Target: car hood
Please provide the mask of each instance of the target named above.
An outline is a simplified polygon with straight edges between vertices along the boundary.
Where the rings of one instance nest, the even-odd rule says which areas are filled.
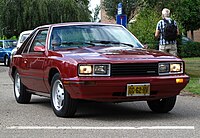
[[[165,53],[155,50],[139,49],[128,47],[102,47],[95,46],[97,47],[86,47],[70,50],[59,52],[60,53],[66,58],[71,57],[73,57],[73,59],[77,59],[79,61],[83,61],[87,60],[87,61],[91,60],[95,60],[96,61],[97,59],[102,61],[103,60],[107,61],[110,60],[120,61],[121,60],[128,60],[139,59],[143,60],[150,59],[176,59],[176,57],[171,55],[167,53]]]

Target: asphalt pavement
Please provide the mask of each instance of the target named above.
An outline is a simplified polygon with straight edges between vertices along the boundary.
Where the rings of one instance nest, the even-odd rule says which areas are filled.
[[[173,110],[166,114],[158,114],[151,112],[146,103],[147,102],[132,102],[115,104],[111,103],[81,102],[79,105],[77,113],[74,118],[62,118],[56,117],[52,110],[49,99],[38,96],[33,96],[30,104],[19,104],[15,101],[13,91],[13,83],[8,75],[8,68],[0,64],[0,138],[41,138],[39,137],[48,138],[60,137],[69,138],[108,138],[130,138],[134,137],[139,138],[170,138],[168,137],[177,138],[196,138],[200,137],[200,97],[188,94],[189,93],[182,93],[178,98],[175,106]]]

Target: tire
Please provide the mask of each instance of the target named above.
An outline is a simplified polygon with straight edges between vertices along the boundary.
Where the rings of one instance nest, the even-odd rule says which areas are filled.
[[[176,102],[176,96],[173,97],[160,99],[159,100],[147,101],[149,107],[153,112],[160,113],[167,113],[172,110]]]
[[[14,92],[15,98],[18,103],[25,104],[29,103],[31,99],[31,93],[28,93],[26,90],[26,88],[21,81],[20,77],[18,72],[16,71],[14,75]]]
[[[53,77],[52,81],[51,82],[51,103],[53,110],[56,115],[56,116],[61,117],[74,117],[77,107],[77,100],[71,98],[68,92],[65,90],[63,85],[61,81],[59,73],[56,73]]]
[[[10,64],[10,60],[8,56],[6,55],[4,58],[4,64],[5,66],[9,66]]]

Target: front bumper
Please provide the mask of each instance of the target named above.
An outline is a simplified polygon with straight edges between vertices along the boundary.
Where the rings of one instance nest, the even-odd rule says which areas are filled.
[[[189,81],[189,76],[185,75],[178,75],[176,76],[166,76],[144,77],[85,77],[66,79],[62,79],[64,85],[66,90],[69,92],[71,97],[77,99],[83,99],[87,100],[115,102],[122,101],[144,101],[171,97],[179,94],[182,89],[186,86]],[[150,96],[132,96],[127,97],[126,94],[127,84],[139,84],[141,83],[150,83]],[[181,79],[184,81],[180,82],[177,82],[177,79]]]

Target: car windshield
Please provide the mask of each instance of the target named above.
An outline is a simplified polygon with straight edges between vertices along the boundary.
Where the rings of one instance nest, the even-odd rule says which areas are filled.
[[[59,50],[63,48],[70,48],[88,46],[124,46],[136,48],[142,48],[142,44],[129,32],[127,30],[120,26],[104,25],[78,25],[74,26],[54,27],[51,34],[50,46],[49,47],[54,50]]]
[[[14,47],[15,46],[14,43],[16,41],[11,41],[13,40],[9,41],[4,41],[4,47],[7,48]]]

